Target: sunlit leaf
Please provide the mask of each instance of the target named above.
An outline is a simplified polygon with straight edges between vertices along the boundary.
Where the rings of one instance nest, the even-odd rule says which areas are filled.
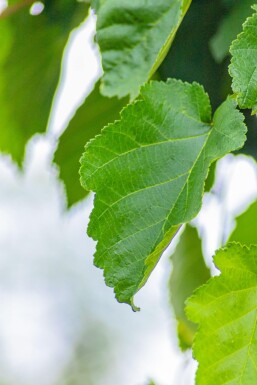
[[[196,379],[196,385],[252,385],[256,383],[257,373],[257,274],[257,245],[249,248],[233,243],[218,251],[214,259],[215,265],[221,270],[221,275],[210,279],[207,284],[198,289],[187,303],[187,313],[190,319],[200,325],[194,341],[193,352],[199,364]]]

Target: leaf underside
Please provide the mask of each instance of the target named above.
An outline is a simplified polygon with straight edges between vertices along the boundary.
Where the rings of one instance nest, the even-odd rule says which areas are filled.
[[[192,297],[188,300],[186,309],[188,317],[194,322],[200,325],[194,341],[193,352],[199,363],[196,379],[196,385],[252,385],[256,383],[257,373],[257,252],[257,246],[245,247],[235,243],[230,243],[226,248],[219,250],[214,258],[215,265],[221,270],[221,275],[210,279],[207,284],[198,289]]]
[[[229,67],[229,71],[232,78],[232,88],[237,97],[237,100],[240,108],[246,108],[253,109],[256,113],[257,103],[257,32],[256,34],[257,26],[257,13],[255,13],[247,19],[243,26],[243,31],[233,43],[230,49],[230,52],[232,56],[231,63]],[[253,9],[257,10],[256,5]]]
[[[138,93],[141,85],[150,79],[166,55],[174,38],[176,32],[192,0],[139,0],[135,1],[127,0],[106,0],[104,1],[99,1],[96,8],[97,14],[97,33],[96,38],[100,48],[104,73],[101,91],[105,95],[110,97],[113,96],[123,97],[130,94],[133,99]]]
[[[202,87],[195,83],[191,85],[177,80],[170,80],[166,83],[152,82],[142,89],[140,99],[123,110],[121,114],[121,120],[107,126],[98,137],[88,143],[81,161],[81,182],[84,188],[96,192],[94,207],[90,219],[88,234],[98,242],[95,255],[95,264],[104,270],[106,284],[114,288],[118,301],[131,304],[134,309],[133,296],[145,283],[164,250],[168,245],[181,224],[192,219],[199,212],[206,177],[211,162],[243,145],[246,131],[242,115],[235,107],[235,101],[228,99],[219,107],[211,122],[211,109],[209,99]]]

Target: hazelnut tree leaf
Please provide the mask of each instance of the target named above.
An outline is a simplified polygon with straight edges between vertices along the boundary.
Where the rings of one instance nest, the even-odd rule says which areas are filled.
[[[170,80],[166,83],[152,82],[142,89],[140,98],[122,111],[120,120],[104,128],[101,134],[87,144],[81,163],[81,182],[84,188],[95,192],[94,208],[90,218],[88,234],[98,242],[94,260],[96,265],[104,270],[106,284],[114,288],[118,301],[130,304],[134,309],[133,298],[137,291],[144,285],[164,250],[168,245],[181,224],[190,221],[200,210],[205,181],[210,164],[217,159],[242,146],[245,140],[246,127],[243,122],[243,116],[236,108],[236,102],[229,97],[217,110],[212,121],[211,108],[208,96],[200,85],[184,83],[176,80]]]

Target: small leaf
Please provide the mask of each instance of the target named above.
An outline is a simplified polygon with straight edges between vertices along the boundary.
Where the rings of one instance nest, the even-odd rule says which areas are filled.
[[[101,92],[105,95],[110,97],[114,96],[123,97],[127,95],[134,97],[138,94],[141,85],[145,83],[152,76],[159,66],[166,55],[175,36],[177,30],[192,0],[147,0],[149,1],[141,0],[134,1],[128,0],[107,0],[97,3],[97,33],[96,37],[99,45],[102,56],[102,62],[104,73]]]
[[[257,107],[257,35],[256,31],[257,27],[257,13],[254,13],[251,17],[247,19],[243,26],[243,31],[233,43],[230,49],[232,56],[231,63],[229,67],[229,71],[232,78],[232,88],[237,97],[240,108],[246,108],[255,110]]]
[[[235,109],[236,104],[234,100],[228,99],[217,110],[211,123],[211,109],[208,97],[201,86],[195,83],[191,85],[170,79],[166,84],[161,82],[152,82],[143,88],[140,99],[123,110],[121,114],[121,120],[105,127],[100,136],[89,142],[81,161],[81,182],[84,188],[96,192],[93,211],[87,233],[98,242],[95,257],[95,265],[103,269],[107,285],[113,287],[118,300],[133,305],[133,296],[144,285],[164,250],[168,245],[181,224],[192,219],[200,209],[205,180],[211,162],[243,145],[246,131],[242,114]]]
[[[54,162],[59,166],[60,172],[60,178],[64,182],[67,194],[67,202],[69,207],[85,197],[87,193],[80,185],[78,173],[79,160],[83,151],[84,145],[86,143],[101,131],[102,127],[113,121],[119,117],[119,113],[122,108],[127,102],[127,100],[114,98],[110,99],[102,96],[99,91],[99,81],[94,89],[77,111],[64,132],[60,138],[59,144],[54,157]]]
[[[173,307],[178,323],[177,330],[181,349],[184,350],[191,347],[196,329],[195,325],[187,319],[184,309],[186,299],[191,296],[194,290],[206,282],[210,277],[210,272],[205,263],[202,253],[202,245],[196,229],[188,225],[187,225],[171,258],[173,268],[169,283],[171,303]]]
[[[229,241],[235,241],[245,245],[257,244],[257,230],[256,226],[257,210],[257,201],[255,201],[246,211],[236,218],[236,226],[229,239]]]
[[[199,365],[196,377],[196,385],[252,385],[256,383],[257,373],[257,317],[257,245],[248,248],[232,242],[226,248],[219,250],[214,258],[215,265],[221,270],[221,275],[210,279],[207,284],[198,289],[188,301],[186,311],[189,318],[199,326],[195,339],[193,349],[194,357],[198,360]]]

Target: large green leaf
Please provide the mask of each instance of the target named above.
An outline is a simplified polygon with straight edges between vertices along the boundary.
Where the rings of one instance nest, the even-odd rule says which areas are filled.
[[[242,214],[238,217],[236,219],[236,226],[229,239],[229,241],[235,241],[245,245],[257,244],[257,225],[256,227],[257,221],[257,201],[256,201]]]
[[[139,0],[135,1],[127,0],[103,0],[94,3],[97,9],[97,41],[99,45],[102,56],[102,62],[104,73],[101,91],[106,96],[115,96],[122,97],[130,94],[133,97],[137,95],[141,85],[145,83],[154,73],[164,58],[175,36],[177,30],[192,0]]]
[[[70,32],[75,27],[85,18],[88,8],[86,3],[62,0],[46,1],[44,10],[40,15],[34,16],[29,15],[29,8],[25,7],[5,18],[0,18],[0,120],[1,124],[0,137],[0,151],[10,153],[17,162],[21,164],[24,152],[25,144],[30,137],[37,132],[43,132],[46,128],[54,94],[58,81],[63,50]]]
[[[212,53],[217,61],[220,62],[228,55],[231,42],[235,39],[241,30],[242,29],[242,25],[246,18],[251,15],[251,5],[253,4],[253,0],[247,0],[241,1],[241,0],[236,2],[234,6],[226,17],[222,20],[216,33],[210,41],[210,45]]]
[[[229,99],[220,106],[211,123],[211,109],[208,97],[201,86],[196,83],[192,85],[174,80],[169,80],[166,84],[161,82],[152,82],[143,88],[140,99],[123,110],[119,121],[107,126],[97,138],[88,144],[81,161],[81,181],[84,188],[96,192],[95,202],[87,233],[98,242],[95,257],[95,265],[103,269],[107,285],[114,287],[117,299],[133,306],[133,296],[145,283],[163,251],[170,242],[181,223],[191,220],[199,212],[204,186],[204,182],[211,162],[244,144],[246,130],[241,113],[235,109],[235,101]]]
[[[241,108],[246,108],[253,109],[256,113],[257,103],[257,35],[256,31],[257,27],[257,13],[254,13],[252,17],[248,18],[243,26],[243,31],[233,43],[230,49],[232,56],[231,63],[229,69],[230,74],[232,77],[232,88],[237,97],[238,103]],[[253,8],[257,11],[257,5]]]
[[[64,132],[60,138],[58,147],[54,157],[54,162],[59,166],[60,172],[60,177],[63,181],[66,189],[68,206],[70,206],[86,196],[86,192],[80,185],[78,172],[79,160],[83,151],[84,145],[86,143],[97,134],[99,133],[104,126],[118,118],[120,111],[127,101],[123,99],[119,100],[116,98],[107,98],[102,96],[99,91],[99,81],[92,92],[77,111]]]
[[[175,251],[172,256],[172,262],[173,268],[169,283],[171,303],[174,309],[178,324],[177,329],[181,349],[184,350],[191,347],[196,329],[195,325],[187,319],[184,309],[186,299],[191,296],[194,290],[206,282],[210,277],[210,272],[205,263],[202,252],[202,245],[196,229],[188,225],[187,225],[179,241],[179,243]]]
[[[221,271],[221,275],[210,279],[208,283],[197,290],[187,303],[187,313],[190,319],[199,325],[198,331],[195,338],[193,349],[194,356],[198,360],[199,365],[196,377],[196,385],[252,385],[256,383],[257,373],[257,258],[257,246],[247,247],[232,243],[225,248],[218,251],[214,259],[215,264]]]

